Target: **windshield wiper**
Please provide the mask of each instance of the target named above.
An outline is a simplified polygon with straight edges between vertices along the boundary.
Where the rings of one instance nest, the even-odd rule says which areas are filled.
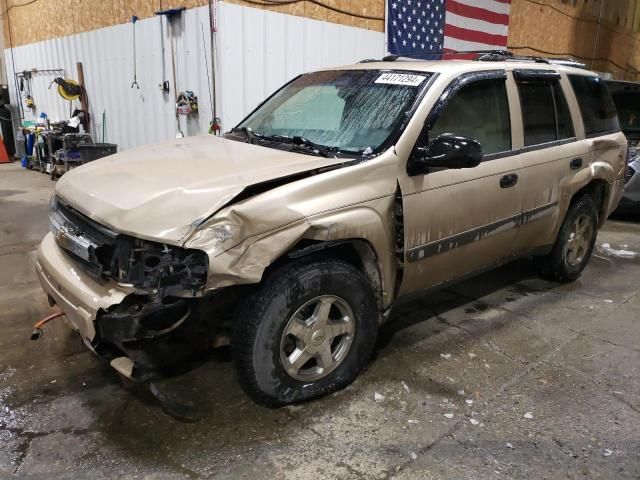
[[[305,148],[328,158],[334,158],[341,150],[337,147],[331,147],[316,143],[301,136],[295,136],[291,137],[284,135],[280,135],[276,134],[272,135],[260,134],[247,127],[236,127],[230,130],[233,133],[241,133],[245,135],[249,143],[254,144],[255,140],[264,141],[270,141],[279,142],[285,144],[292,144],[298,147]]]
[[[232,129],[231,130],[232,133],[242,133],[247,137],[248,143],[249,143],[253,144],[255,139],[258,138],[262,138],[262,135],[254,133],[250,128],[246,127],[236,127]]]
[[[339,147],[331,147],[316,143],[301,136],[295,136],[291,137],[284,135],[265,135],[260,137],[262,140],[275,141],[287,144],[291,144],[311,150],[316,153],[329,158],[335,157],[340,151]]]
[[[335,157],[341,150],[337,147],[327,146],[313,142],[301,136],[292,137],[293,142],[300,146],[306,147],[310,148],[326,157]]]

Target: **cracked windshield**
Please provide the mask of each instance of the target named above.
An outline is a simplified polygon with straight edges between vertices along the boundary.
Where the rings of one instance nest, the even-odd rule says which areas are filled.
[[[327,71],[303,75],[274,95],[235,130],[247,130],[259,138],[293,141],[300,144],[312,144],[348,153],[370,154],[377,150],[392,136],[430,75],[424,72],[416,73],[387,73],[376,70]]]

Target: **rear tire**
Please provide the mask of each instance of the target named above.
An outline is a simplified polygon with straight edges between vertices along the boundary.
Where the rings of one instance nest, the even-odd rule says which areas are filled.
[[[232,331],[232,355],[241,387],[255,401],[266,406],[275,407],[310,400],[339,390],[350,384],[365,366],[371,356],[376,340],[379,316],[373,290],[366,277],[350,264],[336,259],[325,259],[316,257],[297,261],[285,266],[268,276],[251,296],[238,309]]]
[[[540,258],[541,273],[543,277],[562,282],[568,282],[576,280],[581,274],[588,262],[593,250],[597,236],[598,212],[596,205],[590,195],[583,195],[575,200],[570,207],[559,231],[556,241],[550,254]]]

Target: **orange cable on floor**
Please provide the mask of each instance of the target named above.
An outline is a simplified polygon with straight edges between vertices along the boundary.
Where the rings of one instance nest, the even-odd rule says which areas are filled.
[[[34,329],[31,335],[31,340],[36,340],[41,337],[43,333],[42,329],[46,323],[52,320],[61,316],[65,315],[65,313],[61,311],[54,313],[43,318],[34,324]]]

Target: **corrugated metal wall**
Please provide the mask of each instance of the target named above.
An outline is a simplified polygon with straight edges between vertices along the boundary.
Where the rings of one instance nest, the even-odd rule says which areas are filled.
[[[163,79],[162,70],[164,61],[167,81],[171,79],[171,50],[166,21],[158,17],[137,21],[136,26],[138,82],[141,89],[132,89],[133,71],[132,25],[126,24],[14,48],[15,70],[63,68],[69,78],[76,78],[76,62],[82,62],[93,121],[93,133],[100,139],[102,132],[102,113],[106,112],[106,139],[125,149],[174,137],[176,130],[173,95],[163,95],[158,86]],[[263,99],[281,85],[300,73],[328,66],[352,63],[364,59],[384,56],[384,33],[367,30],[220,2],[218,12],[218,106],[224,130],[231,128]],[[192,90],[199,97],[200,113],[195,117],[181,117],[181,128],[186,135],[206,134],[211,116],[207,72],[211,61],[208,28],[208,8],[187,9],[175,24],[176,65],[178,90]],[[27,110],[26,119],[36,118],[40,112],[46,112],[51,120],[67,119],[69,115],[70,104],[58,96],[54,86],[48,89],[52,76],[36,76],[33,80],[33,95],[37,108],[34,116]],[[10,50],[5,50],[5,58],[13,105],[17,103]],[[161,47],[161,35],[165,45],[164,60]]]

